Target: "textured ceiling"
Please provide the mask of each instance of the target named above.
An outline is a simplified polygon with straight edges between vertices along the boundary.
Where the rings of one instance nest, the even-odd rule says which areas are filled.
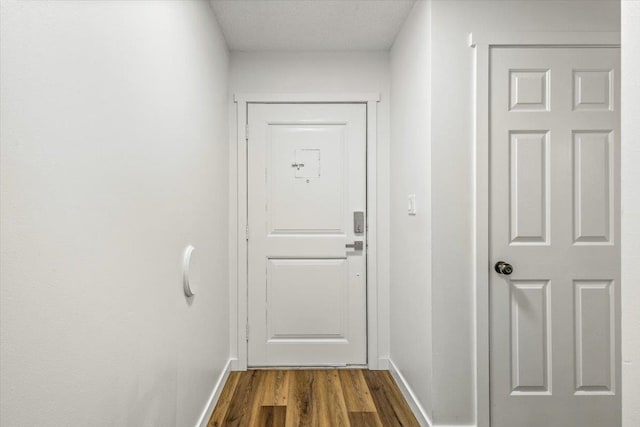
[[[397,34],[414,4],[414,0],[210,0],[229,47],[232,50],[377,50],[390,48]]]

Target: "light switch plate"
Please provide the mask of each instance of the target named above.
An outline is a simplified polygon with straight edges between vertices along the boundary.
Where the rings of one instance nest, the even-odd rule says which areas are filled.
[[[408,197],[408,214],[411,215],[416,215],[417,211],[416,206],[416,195],[414,194],[409,194]]]

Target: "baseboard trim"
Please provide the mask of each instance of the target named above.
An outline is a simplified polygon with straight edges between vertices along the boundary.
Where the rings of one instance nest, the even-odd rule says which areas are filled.
[[[201,415],[196,424],[196,427],[206,427],[218,401],[219,397],[232,369],[235,359],[229,359],[225,365],[213,389]]]
[[[428,414],[422,406],[406,380],[401,373],[393,361],[389,358],[388,362],[389,370],[398,385],[401,392],[405,398],[413,412],[417,420],[422,427],[430,427],[434,426]]]

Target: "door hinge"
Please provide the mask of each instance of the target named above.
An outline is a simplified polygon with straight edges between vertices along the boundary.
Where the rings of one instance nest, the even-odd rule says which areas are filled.
[[[246,225],[245,230],[245,238],[247,242],[249,239],[249,227],[250,226]]]
[[[247,343],[249,341],[249,337],[250,329],[248,322],[246,325],[246,339]]]
[[[249,139],[249,124],[246,124],[245,127],[245,138],[247,142]]]

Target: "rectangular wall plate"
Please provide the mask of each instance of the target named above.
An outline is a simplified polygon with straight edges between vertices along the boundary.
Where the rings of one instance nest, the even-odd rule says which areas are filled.
[[[410,215],[415,215],[417,214],[416,203],[416,195],[414,194],[409,194],[408,197],[408,203],[407,207],[409,216]]]

